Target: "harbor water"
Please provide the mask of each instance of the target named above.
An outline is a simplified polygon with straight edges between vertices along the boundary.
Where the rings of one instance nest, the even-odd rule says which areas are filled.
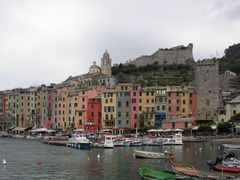
[[[141,179],[137,172],[139,167],[144,166],[159,170],[170,170],[169,162],[165,159],[151,159],[135,158],[132,151],[135,149],[150,151],[162,152],[166,150],[172,150],[174,155],[174,159],[176,162],[184,165],[193,166],[198,169],[208,170],[208,167],[205,162],[210,159],[215,159],[217,154],[220,154],[222,150],[219,146],[223,143],[227,143],[222,140],[193,143],[184,143],[184,145],[172,146],[153,146],[131,147],[116,147],[113,149],[106,149],[94,148],[90,150],[85,150],[75,149],[63,146],[56,146],[44,144],[40,141],[34,140],[7,138],[0,138],[0,160],[6,159],[7,165],[0,164],[0,179],[6,180],[35,179],[63,179],[61,180],[70,179],[86,179],[100,180],[104,179],[125,180],[129,179],[133,180],[137,179]]]

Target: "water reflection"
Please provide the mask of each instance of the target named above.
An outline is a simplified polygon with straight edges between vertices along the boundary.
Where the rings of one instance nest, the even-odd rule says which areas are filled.
[[[205,162],[210,159],[215,159],[217,154],[222,153],[222,149],[218,148],[221,142],[186,143],[184,145],[176,146],[162,146],[127,147],[119,147],[112,149],[106,149],[78,150],[66,147],[61,147],[42,144],[41,142],[37,141],[14,139],[2,139],[0,141],[0,159],[5,158],[8,163],[5,167],[1,164],[0,173],[0,177],[4,177],[4,179],[98,179],[140,179],[137,171],[139,167],[144,166],[159,170],[166,169],[170,169],[169,162],[165,159],[147,159],[135,158],[132,153],[135,149],[160,152],[169,151],[173,151],[176,163],[193,166],[199,169],[209,169]],[[234,153],[239,156],[239,151]],[[100,158],[96,158],[99,153]]]

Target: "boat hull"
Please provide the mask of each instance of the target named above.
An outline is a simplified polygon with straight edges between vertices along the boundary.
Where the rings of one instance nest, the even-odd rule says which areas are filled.
[[[157,159],[161,159],[166,158],[166,155],[163,153],[154,152],[142,151],[138,150],[134,150],[134,153],[136,157],[143,158],[148,158]]]
[[[90,143],[68,143],[67,146],[70,147],[77,148],[78,149],[89,150],[91,148]]]

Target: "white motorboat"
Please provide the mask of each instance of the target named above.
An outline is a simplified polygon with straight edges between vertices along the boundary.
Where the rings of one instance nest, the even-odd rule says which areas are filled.
[[[92,143],[92,145],[90,146],[97,148],[113,148],[114,146],[113,140],[112,136],[108,135],[106,135],[103,140],[96,142]]]
[[[112,136],[105,136],[104,144],[104,148],[113,148],[114,147],[113,140]]]
[[[68,144],[66,144],[70,147],[73,147],[81,149],[90,149],[90,141],[87,139],[85,134],[81,134],[75,133],[76,134],[72,134],[70,138],[68,140]]]
[[[134,153],[136,157],[147,158],[161,159],[166,158],[166,154],[165,153],[155,152],[144,151],[138,150],[134,150]]]

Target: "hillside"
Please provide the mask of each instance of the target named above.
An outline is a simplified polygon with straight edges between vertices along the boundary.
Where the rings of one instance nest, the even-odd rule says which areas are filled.
[[[153,64],[144,66],[137,67],[137,66],[132,64],[126,65],[119,64],[117,67],[112,67],[112,74],[116,76],[118,80],[118,82],[136,82],[144,84],[151,86],[152,85],[157,85],[161,86],[170,85],[185,85],[190,84],[193,82],[194,78],[194,73],[192,65],[188,64],[183,64],[175,65],[177,64],[167,65],[159,65],[157,61]]]
[[[144,66],[137,66],[133,64],[128,64],[126,65],[120,64],[117,66],[112,67],[112,74],[118,78],[118,82],[134,82],[143,83],[147,85],[157,85],[161,86],[170,85],[184,85],[193,84],[194,80],[194,62],[190,59],[186,61],[186,64],[159,64],[159,61],[152,64],[148,64]],[[228,70],[229,70],[237,74],[238,77],[237,88],[240,89],[240,43],[228,47],[225,51],[224,50],[225,54],[222,58],[218,58],[220,67],[220,74]]]
[[[226,71],[227,70],[229,70],[237,74],[238,80],[237,84],[237,88],[240,89],[240,43],[239,43],[228,47],[224,52],[226,54],[221,58],[219,60],[220,64],[220,73],[222,73]]]

